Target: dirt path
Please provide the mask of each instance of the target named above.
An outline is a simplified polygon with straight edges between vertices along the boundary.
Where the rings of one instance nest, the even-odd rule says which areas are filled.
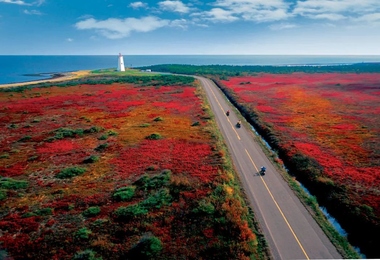
[[[48,79],[44,80],[40,80],[25,82],[18,83],[4,84],[0,84],[0,88],[5,88],[22,86],[35,84],[51,82],[60,82],[75,79],[80,78],[86,76],[90,73],[90,70],[81,70],[83,71],[78,71],[66,73],[64,73],[64,76],[56,78]]]

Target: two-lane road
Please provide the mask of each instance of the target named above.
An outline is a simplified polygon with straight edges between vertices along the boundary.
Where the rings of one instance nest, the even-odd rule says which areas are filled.
[[[202,84],[207,95],[209,102],[214,113],[218,124],[228,146],[234,163],[240,176],[245,192],[254,211],[257,219],[268,242],[271,253],[275,259],[336,259],[341,257],[335,248],[299,200],[290,189],[288,185],[270,162],[254,139],[251,130],[246,129],[244,125],[240,128],[236,128],[235,124],[239,120],[232,108],[230,103],[226,101],[223,95],[213,82],[205,78],[200,77],[196,77]],[[258,174],[259,169],[263,164],[267,169],[266,175],[262,176]],[[231,112],[229,118],[224,114],[228,109]]]

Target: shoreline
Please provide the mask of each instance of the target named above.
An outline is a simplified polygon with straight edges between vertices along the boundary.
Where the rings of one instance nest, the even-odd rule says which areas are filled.
[[[88,75],[90,72],[90,70],[82,70],[78,71],[61,73],[57,73],[51,74],[51,77],[47,79],[38,80],[34,80],[23,82],[16,83],[0,84],[0,88],[8,88],[21,86],[32,85],[41,83],[54,82],[60,82],[79,78]]]

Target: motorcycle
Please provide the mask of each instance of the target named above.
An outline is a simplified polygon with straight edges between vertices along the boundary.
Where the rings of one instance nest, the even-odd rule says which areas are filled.
[[[226,113],[226,116],[229,116],[230,112],[228,110]]]
[[[236,127],[239,128],[241,127],[241,125],[240,121],[236,123]]]
[[[267,168],[263,167],[261,168],[259,173],[261,174],[259,175],[263,175],[261,176],[265,175],[266,169]]]

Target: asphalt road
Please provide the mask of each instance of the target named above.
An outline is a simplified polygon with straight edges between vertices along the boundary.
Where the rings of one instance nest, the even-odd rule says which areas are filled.
[[[235,124],[239,120],[234,111],[231,104],[225,100],[224,96],[211,80],[200,77],[196,77],[202,83],[219,127],[224,137],[241,180],[244,189],[249,201],[266,239],[269,245],[270,250],[274,259],[340,259],[342,258],[330,241],[306,209],[292,191],[263,152],[261,147],[256,143],[252,134],[252,130],[246,128],[243,123],[241,128],[236,128]],[[258,174],[259,168],[264,165],[267,169],[266,175],[262,176]],[[230,116],[226,117],[225,111],[230,110]]]

